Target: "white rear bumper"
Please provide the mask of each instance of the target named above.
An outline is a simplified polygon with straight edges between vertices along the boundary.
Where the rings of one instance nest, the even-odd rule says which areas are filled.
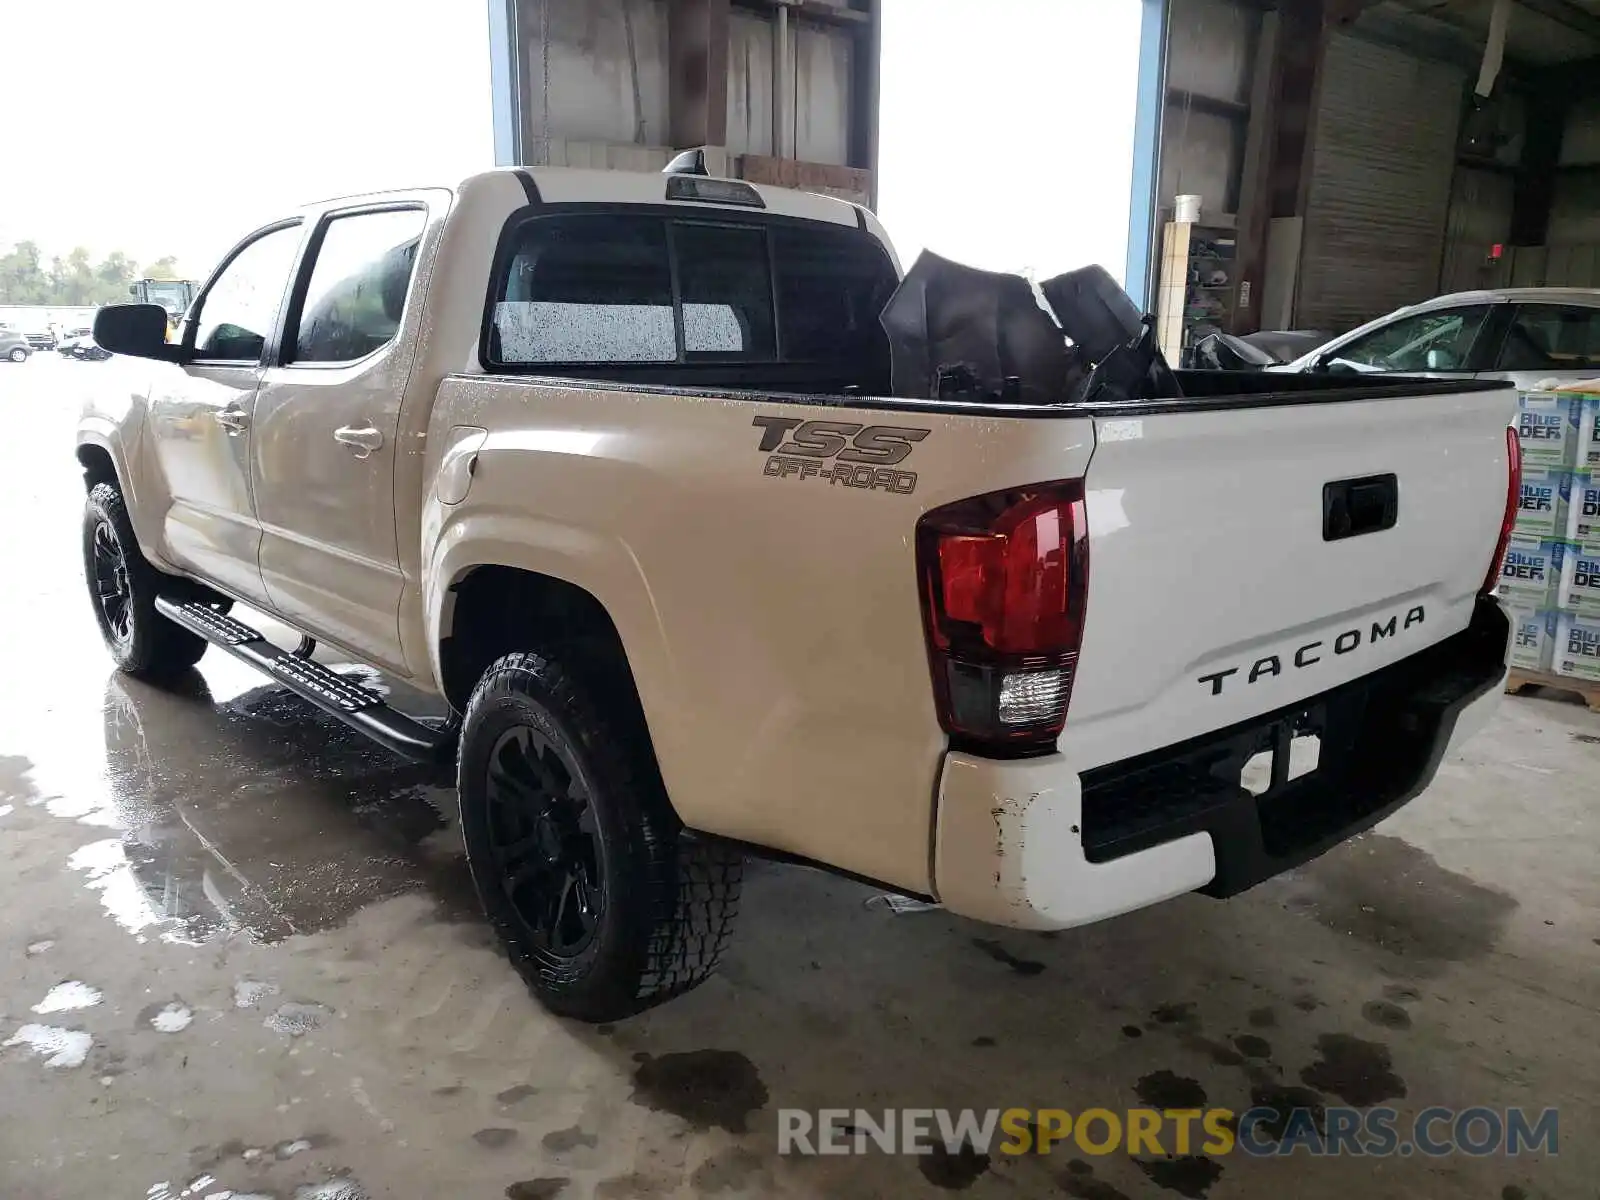
[[[934,862],[937,898],[953,913],[994,924],[1029,929],[1060,929],[1112,917],[1204,887],[1217,873],[1217,856],[1211,833],[1196,832],[1103,862],[1090,862],[1081,840],[1082,800],[1080,776],[1061,754],[1018,761],[996,761],[950,751],[946,758],[939,786]],[[1482,727],[1500,701],[1503,683],[1466,703],[1458,713],[1445,753]]]

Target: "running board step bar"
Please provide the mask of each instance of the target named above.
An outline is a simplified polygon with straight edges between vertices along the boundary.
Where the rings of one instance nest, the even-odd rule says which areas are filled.
[[[308,658],[302,658],[269,642],[261,632],[207,605],[158,596],[154,606],[163,616],[265,673],[291,691],[394,752],[415,761],[447,763],[453,755],[456,729],[450,726],[439,730],[392,709],[379,693]]]

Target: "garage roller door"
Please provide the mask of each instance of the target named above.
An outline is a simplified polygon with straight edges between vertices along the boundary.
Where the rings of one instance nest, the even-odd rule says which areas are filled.
[[[1402,51],[1338,33],[1329,39],[1318,102],[1296,312],[1298,325],[1342,331],[1370,318],[1437,293],[1465,77],[1458,67],[1414,58]]]

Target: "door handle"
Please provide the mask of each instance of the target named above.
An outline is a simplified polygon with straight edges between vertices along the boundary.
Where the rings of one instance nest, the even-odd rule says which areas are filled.
[[[347,426],[336,429],[334,433],[334,440],[357,451],[357,457],[364,458],[383,446],[384,439],[382,433],[375,428],[369,427],[358,428]]]
[[[213,419],[231,435],[242,432],[248,427],[250,419],[249,413],[240,407],[230,406],[213,412]]]

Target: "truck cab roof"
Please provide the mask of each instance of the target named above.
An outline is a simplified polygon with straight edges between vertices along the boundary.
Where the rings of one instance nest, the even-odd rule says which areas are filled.
[[[516,177],[525,189],[530,181],[542,203],[556,204],[681,205],[720,209],[758,208],[777,215],[868,228],[883,240],[883,232],[876,219],[861,206],[840,198],[730,178],[571,167],[521,166],[500,168],[471,175],[449,190],[463,194],[477,189],[485,181]],[[745,189],[760,199],[760,206],[669,195],[669,181],[676,179],[697,180]],[[305,204],[306,209],[318,209],[360,201],[372,200],[419,189],[388,189],[376,192],[326,198]]]

